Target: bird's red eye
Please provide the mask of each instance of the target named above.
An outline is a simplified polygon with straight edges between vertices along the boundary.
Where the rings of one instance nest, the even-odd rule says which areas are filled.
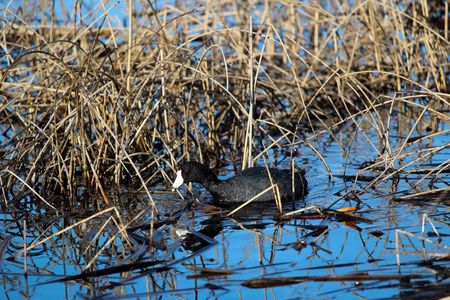
[[[184,170],[185,173],[189,173],[188,172],[187,168],[186,170]]]

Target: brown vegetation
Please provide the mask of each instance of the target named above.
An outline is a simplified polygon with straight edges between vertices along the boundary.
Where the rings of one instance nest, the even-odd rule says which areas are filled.
[[[434,6],[426,7],[415,3],[391,7],[383,1],[357,1],[353,7],[336,4],[327,11],[314,4],[281,2],[266,2],[261,10],[259,6],[235,7],[231,1],[212,6],[186,2],[184,7],[154,7],[146,5],[129,12],[128,27],[122,28],[113,25],[110,15],[101,8],[95,21],[55,17],[51,2],[37,2],[19,9],[6,8],[2,31],[1,124],[6,137],[2,143],[1,180],[3,201],[13,203],[27,196],[40,195],[50,203],[62,198],[73,201],[102,191],[104,203],[109,204],[108,195],[110,188],[119,190],[135,179],[169,182],[178,160],[196,158],[218,166],[230,152],[246,166],[252,150],[262,152],[261,139],[273,140],[271,147],[285,148],[287,152],[307,134],[309,140],[319,138],[323,131],[333,134],[349,119],[358,127],[366,123],[376,126],[382,140],[388,133],[385,110],[399,107],[405,115],[421,111],[418,117],[448,121],[448,38],[447,17]],[[405,149],[388,149],[390,155],[378,164],[390,163],[405,154]],[[429,125],[434,134],[438,122]],[[34,17],[37,10],[43,18]],[[75,8],[75,15],[82,14]]]

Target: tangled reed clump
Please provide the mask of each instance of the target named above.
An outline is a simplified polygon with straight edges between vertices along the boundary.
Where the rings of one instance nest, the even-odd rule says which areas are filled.
[[[143,187],[147,183],[170,182],[177,160],[195,157],[218,164],[229,154],[248,165],[250,154],[277,147],[291,151],[293,145],[314,140],[324,132],[334,135],[335,129],[350,120],[359,126],[358,120],[368,118],[373,122],[383,124],[379,111],[397,105],[407,109],[425,107],[424,116],[449,120],[444,112],[448,107],[448,19],[438,1],[412,1],[409,5],[382,1],[355,1],[353,6],[335,4],[326,10],[313,0],[311,4],[281,1],[245,2],[239,7],[232,2],[209,4],[193,1],[155,6],[148,2],[137,2],[135,7],[128,7],[126,28],[116,22],[113,7],[99,6],[86,13],[81,5],[73,8],[73,13],[59,17],[52,1],[35,1],[28,7],[14,8],[10,6],[3,9],[0,49],[1,73],[1,161],[0,165],[1,197],[4,204],[19,205],[29,200],[45,207],[72,204],[77,201],[91,201],[93,194],[101,203],[110,204],[109,194],[137,181]],[[61,12],[71,11],[70,7],[62,7]]]

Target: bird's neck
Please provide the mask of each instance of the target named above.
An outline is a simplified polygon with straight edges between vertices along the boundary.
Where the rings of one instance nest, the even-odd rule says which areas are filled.
[[[207,182],[216,183],[221,181],[221,180],[217,178],[217,177],[211,169],[208,169],[205,173],[201,180],[204,182],[200,182],[203,184]]]
[[[215,190],[213,189],[223,181],[219,179],[218,179],[216,175],[214,174],[212,170],[209,169],[202,178],[202,179],[199,183],[203,185],[208,191]]]

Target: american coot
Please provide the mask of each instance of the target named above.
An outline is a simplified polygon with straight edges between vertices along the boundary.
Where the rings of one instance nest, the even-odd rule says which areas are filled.
[[[185,183],[193,182],[202,184],[211,194],[216,202],[223,203],[246,202],[266,189],[273,186],[265,167],[254,167],[246,169],[235,176],[226,180],[220,180],[207,165],[196,162],[187,162],[179,166],[173,188],[178,188]],[[293,179],[291,170],[282,170],[269,168],[270,175],[272,179],[278,186],[282,195],[288,199],[292,199],[293,193],[292,183],[294,179],[295,199],[306,194],[307,190],[307,182],[304,176],[304,171],[300,172],[294,172],[294,177]],[[274,199],[274,193],[270,190],[253,201],[269,201]]]

